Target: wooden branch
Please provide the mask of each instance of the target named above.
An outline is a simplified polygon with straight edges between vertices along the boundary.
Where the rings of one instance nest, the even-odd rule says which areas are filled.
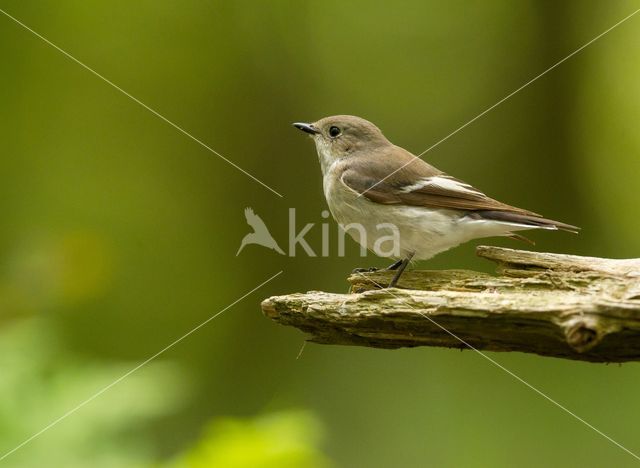
[[[640,360],[640,259],[619,260],[544,253],[480,246],[477,254],[498,263],[498,276],[463,270],[428,271],[406,271],[396,289],[380,289],[392,278],[392,273],[384,271],[351,275],[348,280],[351,284],[351,294],[338,294],[316,291],[272,297],[262,302],[262,309],[266,316],[284,325],[294,326],[310,335],[310,341],[327,344],[357,345],[384,348],[427,346],[466,348],[468,344],[479,350],[528,352],[548,356],[595,362],[620,362]]]

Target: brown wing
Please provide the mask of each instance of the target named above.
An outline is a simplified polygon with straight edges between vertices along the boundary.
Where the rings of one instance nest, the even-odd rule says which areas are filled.
[[[399,204],[437,208],[444,208],[471,211],[487,210],[498,211],[508,211],[530,216],[540,216],[535,213],[502,203],[487,196],[483,193],[462,181],[449,176],[399,147],[395,146],[388,150],[394,152],[393,158],[386,154],[375,155],[368,161],[360,160],[357,166],[353,165],[346,167],[340,179],[345,185],[359,194],[374,202],[384,204]]]
[[[417,206],[467,211],[469,216],[500,222],[529,226],[533,228],[559,229],[578,233],[579,227],[544,218],[539,214],[503,203],[489,197],[472,186],[452,177],[433,167],[398,146],[391,146],[370,157],[345,164],[340,181],[348,188],[371,201],[379,204]],[[389,157],[388,152],[394,152],[393,157]]]

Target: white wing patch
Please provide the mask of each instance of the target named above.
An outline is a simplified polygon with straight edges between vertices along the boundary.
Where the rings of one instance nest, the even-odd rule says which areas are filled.
[[[454,192],[470,193],[478,195],[484,195],[469,184],[449,178],[441,176],[435,176],[433,177],[425,178],[414,184],[403,188],[401,192],[408,193],[430,186],[435,187]]]

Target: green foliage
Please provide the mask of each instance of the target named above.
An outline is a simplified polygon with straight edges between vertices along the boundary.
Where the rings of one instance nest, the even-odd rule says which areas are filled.
[[[332,466],[330,462],[319,450],[317,446],[321,439],[322,431],[318,420],[308,411],[289,411],[269,414],[252,419],[221,418],[214,421],[207,427],[201,439],[196,446],[171,466],[177,468],[207,468],[214,467],[237,468],[320,468]]]
[[[146,429],[154,420],[175,412],[186,397],[187,389],[179,383],[180,374],[175,366],[164,363],[151,363],[108,390],[7,458],[8,466],[21,467],[51,466],[58,467],[119,467],[149,464],[154,456],[153,440]],[[5,327],[0,335],[0,367],[2,374],[0,381],[0,455],[5,453],[120,377],[136,364],[126,363],[103,363],[87,360],[65,352],[49,321],[29,319]]]

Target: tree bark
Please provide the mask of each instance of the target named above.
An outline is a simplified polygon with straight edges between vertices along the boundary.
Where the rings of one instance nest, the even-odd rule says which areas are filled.
[[[619,260],[544,253],[480,246],[477,250],[478,255],[498,263],[497,276],[465,270],[425,271],[406,271],[395,289],[381,289],[391,281],[393,272],[354,273],[348,278],[352,293],[342,294],[315,291],[267,298],[261,305],[265,315],[279,323],[295,327],[309,334],[311,342],[386,348],[437,346],[496,351],[517,351],[592,362],[620,362],[640,360],[640,259]]]

